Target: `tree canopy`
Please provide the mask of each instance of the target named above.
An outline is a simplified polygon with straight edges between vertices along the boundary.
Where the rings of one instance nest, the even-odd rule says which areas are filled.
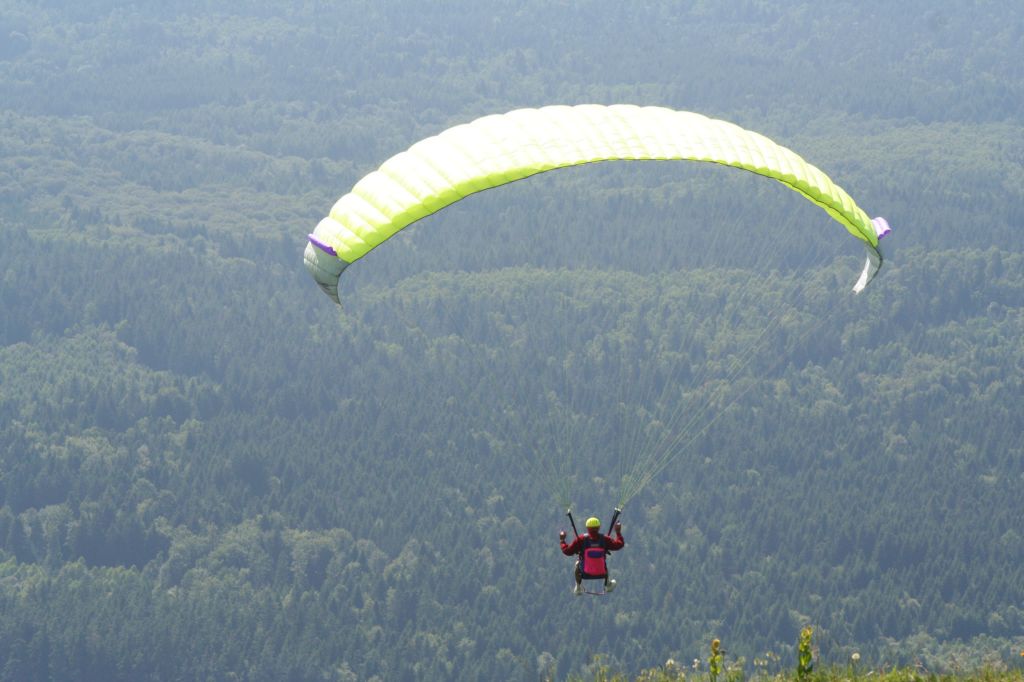
[[[595,657],[627,671],[699,656],[714,635],[745,659],[790,652],[802,625],[813,622],[822,657],[842,663],[856,650],[872,665],[921,660],[934,670],[965,659],[965,651],[1005,662],[1024,645],[1024,507],[1024,415],[1024,120],[1024,12],[991,4],[744,2],[521,2],[505,7],[469,2],[223,3],[15,2],[0,17],[0,607],[0,680],[93,679],[402,680],[563,678],[586,671]],[[734,120],[798,150],[895,227],[882,277],[804,338],[786,333],[804,314],[784,272],[771,290],[743,292],[732,273],[705,266],[688,227],[813,225],[819,210],[779,187],[727,169],[586,168],[476,196],[406,232],[345,277],[342,312],[322,298],[300,265],[307,234],[337,197],[385,159],[424,137],[485,114],[553,103],[650,103]],[[570,562],[556,548],[564,511],[506,454],[565,428],[542,407],[561,377],[544,367],[637,367],[669,379],[705,358],[728,357],[722,315],[740,337],[762,332],[748,311],[770,304],[782,311],[780,332],[766,335],[735,400],[631,502],[623,518],[628,546],[609,561],[620,587],[609,599],[573,600]],[[603,467],[601,431],[582,431],[574,443],[595,465],[574,472],[579,513],[607,515],[618,483]],[[495,422],[514,399],[529,416],[535,433],[517,443]],[[616,250],[613,236],[626,230],[645,248]],[[558,229],[562,238],[539,249],[535,235]],[[832,282],[817,272],[809,297]]]

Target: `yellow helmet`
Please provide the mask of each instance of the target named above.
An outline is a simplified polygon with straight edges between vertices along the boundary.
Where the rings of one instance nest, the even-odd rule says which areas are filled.
[[[590,517],[586,522],[586,526],[589,530],[589,528],[599,528],[601,524],[599,519],[595,517]]]

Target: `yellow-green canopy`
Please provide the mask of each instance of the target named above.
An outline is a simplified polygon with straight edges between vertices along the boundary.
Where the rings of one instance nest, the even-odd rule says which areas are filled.
[[[658,107],[581,105],[516,110],[505,114],[487,116],[423,140],[386,161],[379,169],[363,177],[349,193],[340,198],[314,231],[305,252],[306,265],[325,292],[337,301],[337,284],[341,271],[403,228],[474,193],[557,168],[609,160],[680,160],[703,161],[737,167],[777,180],[819,206],[868,247],[869,259],[854,291],[863,290],[882,264],[877,240],[889,231],[884,219],[872,219],[829,177],[792,151],[759,134],[722,120],[712,119],[699,114]]]

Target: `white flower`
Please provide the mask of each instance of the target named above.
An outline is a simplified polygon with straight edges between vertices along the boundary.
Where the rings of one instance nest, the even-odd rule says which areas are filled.
[[[854,652],[851,656],[851,660],[855,663],[859,661],[860,660],[860,656],[859,652]]]

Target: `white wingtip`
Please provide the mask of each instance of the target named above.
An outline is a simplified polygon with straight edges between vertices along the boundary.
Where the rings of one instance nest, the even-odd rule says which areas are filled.
[[[304,265],[324,293],[328,295],[334,302],[340,305],[340,301],[338,293],[338,283],[341,273],[348,264],[335,256],[329,255],[310,242],[306,246],[304,253]]]
[[[867,247],[868,255],[864,268],[853,288],[853,293],[860,293],[867,287],[877,274],[881,267],[884,259],[879,248],[869,245]],[[876,217],[871,220],[871,224],[879,240],[885,237],[893,231],[886,219],[882,217]]]
[[[881,267],[883,260],[881,252],[874,247],[868,246],[867,249],[868,253],[864,268],[860,276],[852,289],[853,293],[858,294],[864,290],[877,274]]]

